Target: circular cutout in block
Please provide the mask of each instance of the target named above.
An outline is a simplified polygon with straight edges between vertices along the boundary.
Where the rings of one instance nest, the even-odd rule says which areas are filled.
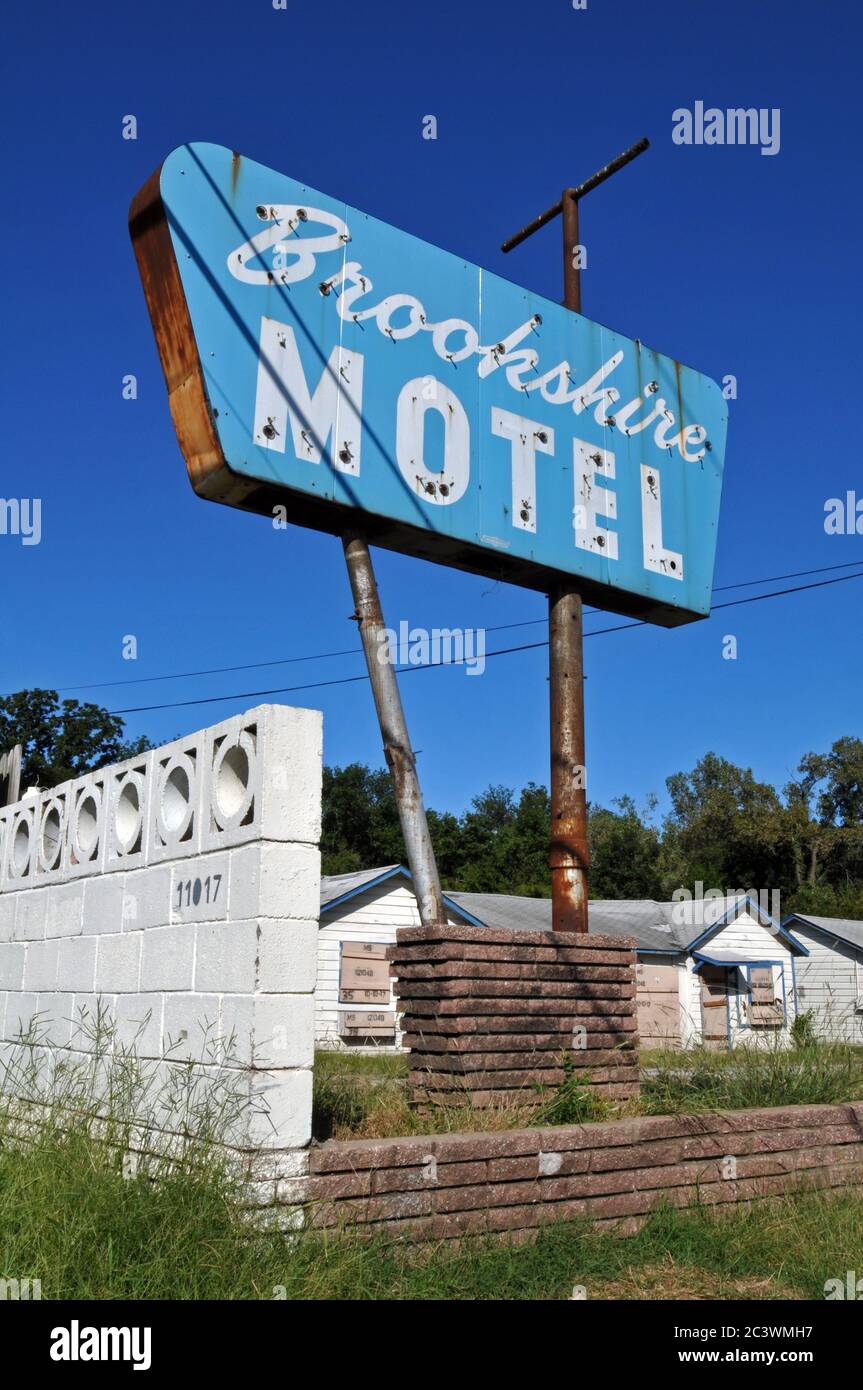
[[[196,777],[195,766],[187,753],[173,755],[161,770],[157,807],[157,819],[163,840],[167,842],[181,840],[187,835],[193,814],[193,791]]]
[[[12,833],[9,861],[10,875],[16,877],[25,877],[29,869],[32,845],[32,829],[31,822],[28,816],[24,815],[19,817],[15,823]]]
[[[86,788],[81,792],[75,806],[72,828],[72,844],[76,863],[80,864],[92,861],[98,845],[101,799],[99,790],[95,786]]]
[[[240,825],[247,815],[254,795],[255,748],[253,740],[247,731],[242,731],[235,742],[224,741],[216,752],[213,766],[212,813],[221,830],[233,829]]]
[[[119,852],[124,855],[131,853],[139,846],[142,826],[143,813],[142,809],[144,784],[143,777],[137,772],[129,771],[115,789],[114,816],[114,839]]]
[[[64,814],[64,806],[58,799],[52,799],[47,805],[42,816],[38,850],[39,864],[43,871],[50,872],[59,866],[62,847],[62,838]]]

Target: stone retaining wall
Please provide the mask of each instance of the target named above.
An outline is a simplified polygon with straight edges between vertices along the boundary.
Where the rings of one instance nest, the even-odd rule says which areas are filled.
[[[412,1240],[437,1239],[481,1233],[529,1233],[547,1222],[584,1217],[601,1227],[612,1224],[633,1230],[657,1205],[732,1204],[786,1193],[805,1186],[836,1188],[863,1184],[863,1102],[751,1110],[718,1114],[636,1118],[581,1126],[344,1142],[330,1141],[311,1150],[310,1223],[317,1227],[359,1226]]]

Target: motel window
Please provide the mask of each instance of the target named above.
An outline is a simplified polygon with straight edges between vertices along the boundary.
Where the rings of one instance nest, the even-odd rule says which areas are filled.
[[[749,982],[751,991],[749,1009],[749,1022],[751,1027],[779,1027],[784,1021],[784,1006],[782,996],[777,990],[773,966],[751,967],[749,974]]]

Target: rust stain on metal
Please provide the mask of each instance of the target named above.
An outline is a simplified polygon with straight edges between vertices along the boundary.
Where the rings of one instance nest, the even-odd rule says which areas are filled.
[[[681,364],[677,359],[674,359],[674,364],[676,383],[676,388],[678,411],[678,419],[682,430],[685,426],[682,387]]]
[[[568,590],[549,596],[550,713],[551,737],[551,838],[549,860],[552,882],[552,928],[556,931],[587,932],[588,872],[589,859],[585,763],[583,688],[582,606],[580,594]]]
[[[133,198],[129,212],[129,229],[167,388],[171,414],[192,486],[198,494],[238,505],[253,488],[249,483],[229,471],[220,445],[200,359],[160,189],[161,165]]]
[[[239,177],[242,156],[237,151],[233,151],[231,163],[231,191],[232,197],[236,194]]]

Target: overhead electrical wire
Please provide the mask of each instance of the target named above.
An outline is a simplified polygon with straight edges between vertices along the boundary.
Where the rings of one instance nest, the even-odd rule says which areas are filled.
[[[171,673],[157,676],[125,677],[116,681],[80,683],[57,687],[58,693],[73,691],[107,689],[133,684],[153,683],[286,665],[362,654],[362,646],[257,662]],[[822,567],[733,583],[714,587],[713,594],[717,593],[802,577],[852,568],[861,563],[859,560],[842,564]],[[486,633],[520,628],[547,623],[546,616],[535,619],[490,626],[483,629]],[[595,635],[641,625],[637,622],[618,625],[612,628],[598,630],[584,636]],[[585,615],[603,611],[585,607]],[[726,605],[713,605],[714,610]]]
[[[198,697],[186,700],[117,709],[110,713],[124,715],[188,707],[193,705],[228,702],[323,688],[368,680],[368,675],[364,673],[354,676],[336,678],[299,685],[210,697]],[[750,604],[791,594],[825,587],[858,578],[863,578],[863,569],[853,574],[838,576],[834,578],[728,601],[713,606],[712,611]],[[484,653],[486,660],[492,657],[548,647],[548,641],[539,641]],[[584,633],[586,638],[653,624],[638,620]],[[433,662],[414,666],[398,667],[395,672],[400,675],[447,666],[457,666],[465,663],[453,662]]]

